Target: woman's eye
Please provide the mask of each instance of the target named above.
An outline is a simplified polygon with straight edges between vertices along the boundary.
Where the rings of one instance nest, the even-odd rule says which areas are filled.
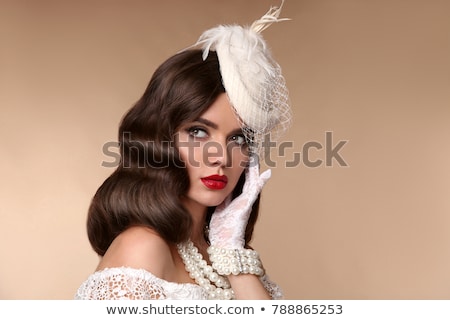
[[[236,144],[241,146],[245,144],[246,142],[246,140],[244,136],[242,135],[236,135],[232,137],[232,141],[236,143]]]
[[[190,128],[188,131],[190,135],[196,138],[204,138],[208,136],[208,134],[204,129],[195,127],[194,128]]]

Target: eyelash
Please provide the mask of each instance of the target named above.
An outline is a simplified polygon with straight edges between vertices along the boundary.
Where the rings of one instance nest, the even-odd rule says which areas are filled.
[[[247,141],[244,135],[242,134],[237,134],[239,135],[235,135],[231,137],[232,141],[238,145],[241,146],[245,146],[247,142]],[[237,142],[237,138],[241,138],[242,140],[242,142]]]
[[[207,137],[209,135],[207,130],[203,128],[195,126],[196,127],[191,127],[187,129],[187,131],[189,135],[195,138],[198,138],[201,139],[205,137],[198,137],[198,132],[201,131],[205,133]]]
[[[209,135],[208,131],[204,128],[196,126],[192,127],[190,127],[186,130],[189,135],[194,138],[199,139],[204,139],[208,137]],[[232,135],[229,139],[234,143],[235,143],[240,146],[243,146],[247,144],[247,140],[243,134],[234,134],[236,135]],[[199,137],[198,134],[200,131],[205,133],[205,137]],[[241,138],[241,142],[237,142],[239,138]]]

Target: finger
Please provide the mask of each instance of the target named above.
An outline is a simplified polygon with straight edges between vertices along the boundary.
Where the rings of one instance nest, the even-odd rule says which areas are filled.
[[[248,168],[246,168],[246,181],[251,181],[257,179],[257,178],[259,175],[259,164],[256,162],[251,162]]]
[[[265,183],[270,179],[271,175],[271,169],[267,169],[267,170],[263,172],[260,176],[260,179]]]
[[[249,165],[252,166],[257,166],[259,167],[260,160],[258,155],[256,154],[251,154],[249,157]]]

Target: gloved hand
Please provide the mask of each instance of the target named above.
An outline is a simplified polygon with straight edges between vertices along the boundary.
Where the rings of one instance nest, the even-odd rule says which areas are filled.
[[[216,209],[211,218],[209,229],[209,238],[211,245],[218,248],[233,249],[239,249],[244,247],[245,243],[245,232],[252,206],[263,187],[272,174],[270,169],[264,171],[260,176],[259,171],[259,163],[255,157],[250,163],[250,166],[246,168],[245,174],[246,178],[243,188],[242,194],[231,201],[231,195],[220,205]]]

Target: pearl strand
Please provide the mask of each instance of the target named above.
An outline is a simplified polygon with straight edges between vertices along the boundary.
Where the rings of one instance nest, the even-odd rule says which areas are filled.
[[[228,300],[234,298],[234,293],[227,279],[215,272],[213,268],[207,264],[202,255],[190,240],[185,243],[177,245],[179,253],[185,265],[185,269],[189,272],[190,277],[199,285],[204,288],[208,295],[208,299],[215,299]]]
[[[232,275],[245,274],[253,274],[259,276],[264,275],[264,271],[258,254],[255,250],[242,248],[238,249],[227,249],[210,246],[207,250],[214,270],[216,270],[219,275],[227,275],[234,274]]]

